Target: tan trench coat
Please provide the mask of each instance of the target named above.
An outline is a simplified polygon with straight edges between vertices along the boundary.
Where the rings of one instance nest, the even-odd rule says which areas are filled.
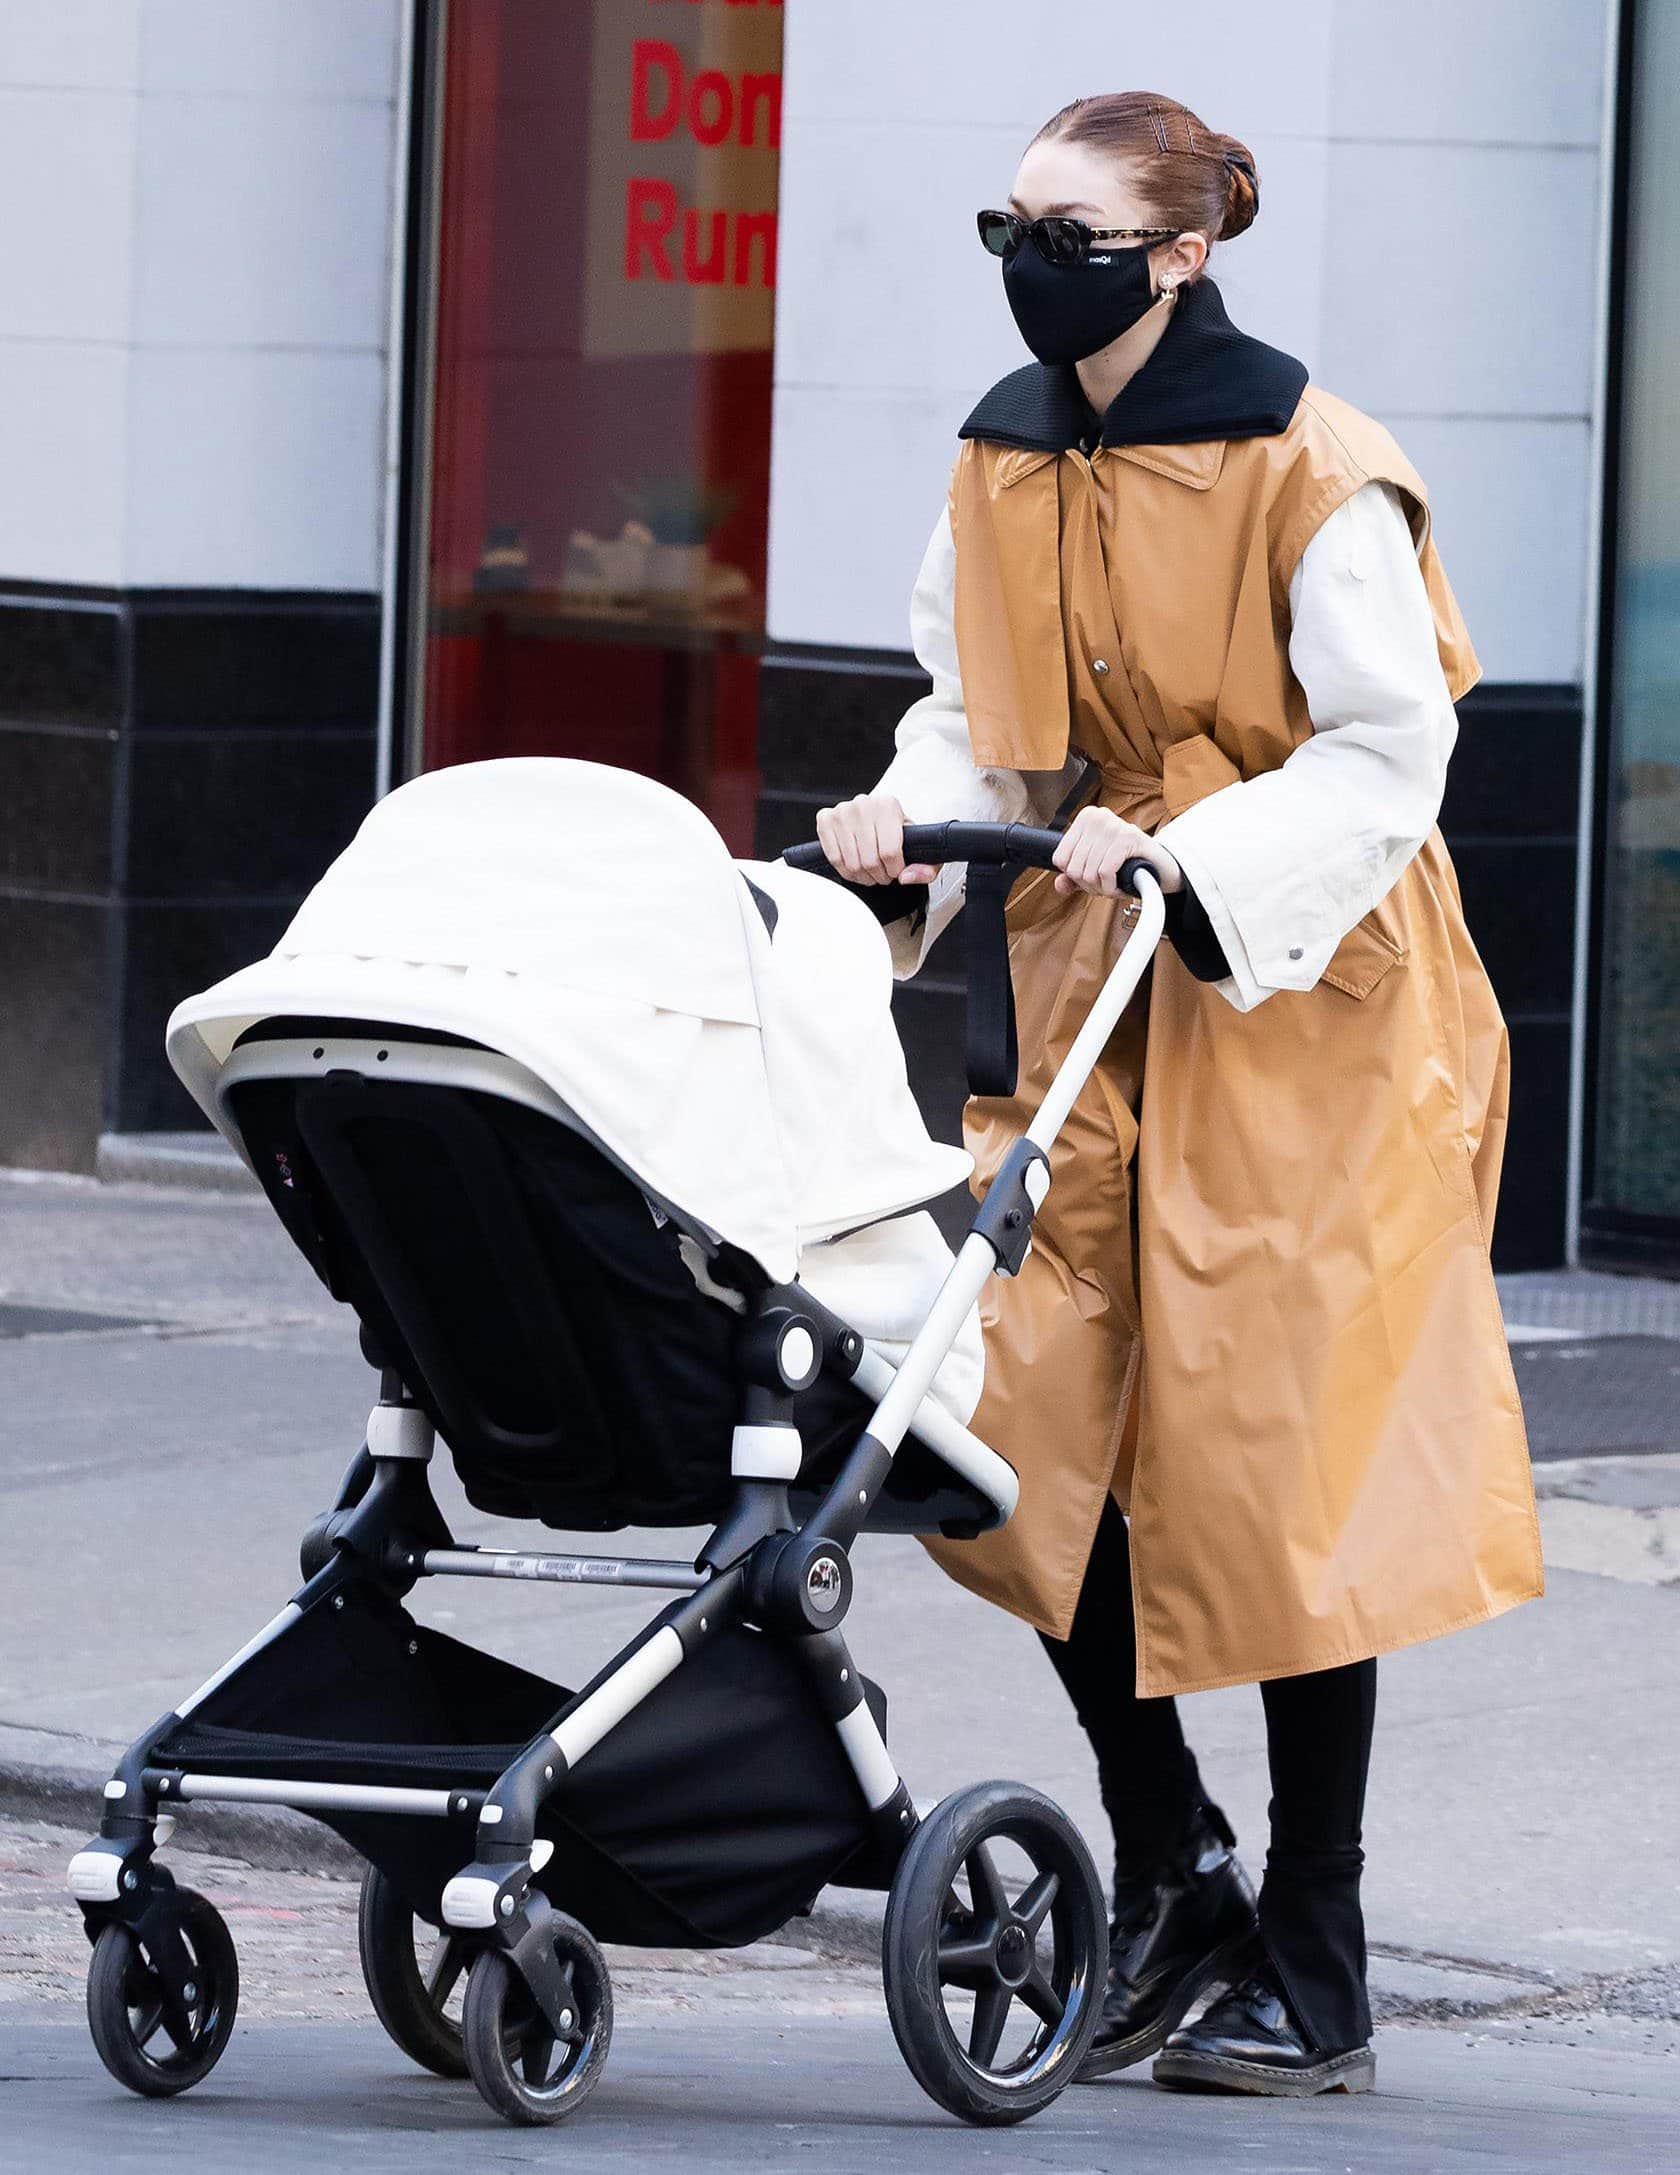
[[[1009,1527],[975,1542],[933,1544],[952,1576],[1055,1636],[1067,1635],[1103,1498],[1111,1489],[1131,1519],[1138,1693],[1160,1695],[1309,1671],[1363,1658],[1486,1618],[1542,1590],[1527,1444],[1487,1250],[1506,1130],[1508,1057],[1504,1022],[1465,926],[1453,867],[1437,831],[1376,910],[1347,935],[1318,985],[1239,1012],[1164,947],[1056,1146],[1052,1186],[1022,1275],[994,1281],[986,1301],[987,1387],[973,1426],[1019,1470],[1022,1502]],[[1103,803],[1150,830],[1207,794],[1278,766],[1312,729],[1287,657],[1289,578],[1316,526],[1367,479],[1392,481],[1408,506],[1454,698],[1479,671],[1435,553],[1423,485],[1382,428],[1312,387],[1280,436],[1058,454],[968,440],[952,475],[957,645],[973,754],[979,763],[1054,772],[1072,742],[1103,766]],[[1022,1057],[1016,1097],[970,1102],[964,1123],[981,1191],[1029,1117],[1132,925],[1132,904],[1058,895],[1042,873],[1020,883],[1008,910]]]

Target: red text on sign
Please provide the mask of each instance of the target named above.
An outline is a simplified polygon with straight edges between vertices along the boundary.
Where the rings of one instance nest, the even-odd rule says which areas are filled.
[[[683,126],[697,142],[710,148],[732,141],[744,147],[780,148],[781,75],[742,71],[733,75],[715,67],[689,71],[679,48],[663,40],[638,38],[633,47],[630,136],[636,142],[665,141]]]
[[[634,177],[628,184],[625,268],[626,278],[774,288],[777,218],[773,211],[705,210],[682,206],[673,183],[652,177]]]

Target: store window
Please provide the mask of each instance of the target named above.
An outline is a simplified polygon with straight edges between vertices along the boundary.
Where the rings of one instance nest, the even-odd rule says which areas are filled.
[[[1609,659],[1599,1040],[1591,1218],[1632,1231],[1670,1221],[1680,1235],[1680,376],[1680,159],[1680,0],[1639,0],[1623,31],[1634,42],[1623,77],[1626,179],[1624,204],[1619,437],[1615,460],[1613,575],[1605,598]]]
[[[739,851],[749,850],[756,793],[757,659],[763,636],[776,249],[782,6],[771,0],[450,0],[435,10],[429,412],[419,433],[424,496],[408,743],[411,769],[508,754],[559,754],[621,765],[658,777],[699,801]]]

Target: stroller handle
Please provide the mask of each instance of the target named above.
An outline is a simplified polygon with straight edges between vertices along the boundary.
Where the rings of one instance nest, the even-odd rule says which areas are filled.
[[[950,820],[942,823],[905,825],[903,832],[903,859],[909,865],[963,862],[972,866],[1050,869],[1065,835],[1062,831],[1014,823],[1003,824]],[[781,857],[788,866],[845,883],[850,881],[828,861],[821,843],[811,842],[789,847]],[[1150,863],[1142,856],[1129,857],[1119,872],[1120,889],[1138,896],[1137,873],[1153,874]],[[863,894],[894,886],[854,885]]]
[[[970,924],[966,1000],[966,1069],[971,1096],[1013,1096],[1018,1080],[1018,1047],[1008,951],[1007,902],[1017,874],[1027,868],[1051,869],[1066,833],[1023,824],[952,821],[904,826],[903,851],[906,863],[967,863],[969,870],[966,918]],[[927,906],[926,888],[897,881],[855,885],[829,862],[821,843],[811,842],[788,848],[781,858],[791,867],[835,880],[853,891],[883,925],[890,925]],[[1141,855],[1125,860],[1117,876],[1120,889],[1141,900],[1160,899],[1158,879],[1151,863]]]

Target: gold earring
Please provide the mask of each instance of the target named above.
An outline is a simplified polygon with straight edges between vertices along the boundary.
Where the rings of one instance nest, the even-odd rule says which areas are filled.
[[[1159,297],[1170,304],[1176,299],[1177,289],[1177,283],[1163,280],[1158,289]]]

